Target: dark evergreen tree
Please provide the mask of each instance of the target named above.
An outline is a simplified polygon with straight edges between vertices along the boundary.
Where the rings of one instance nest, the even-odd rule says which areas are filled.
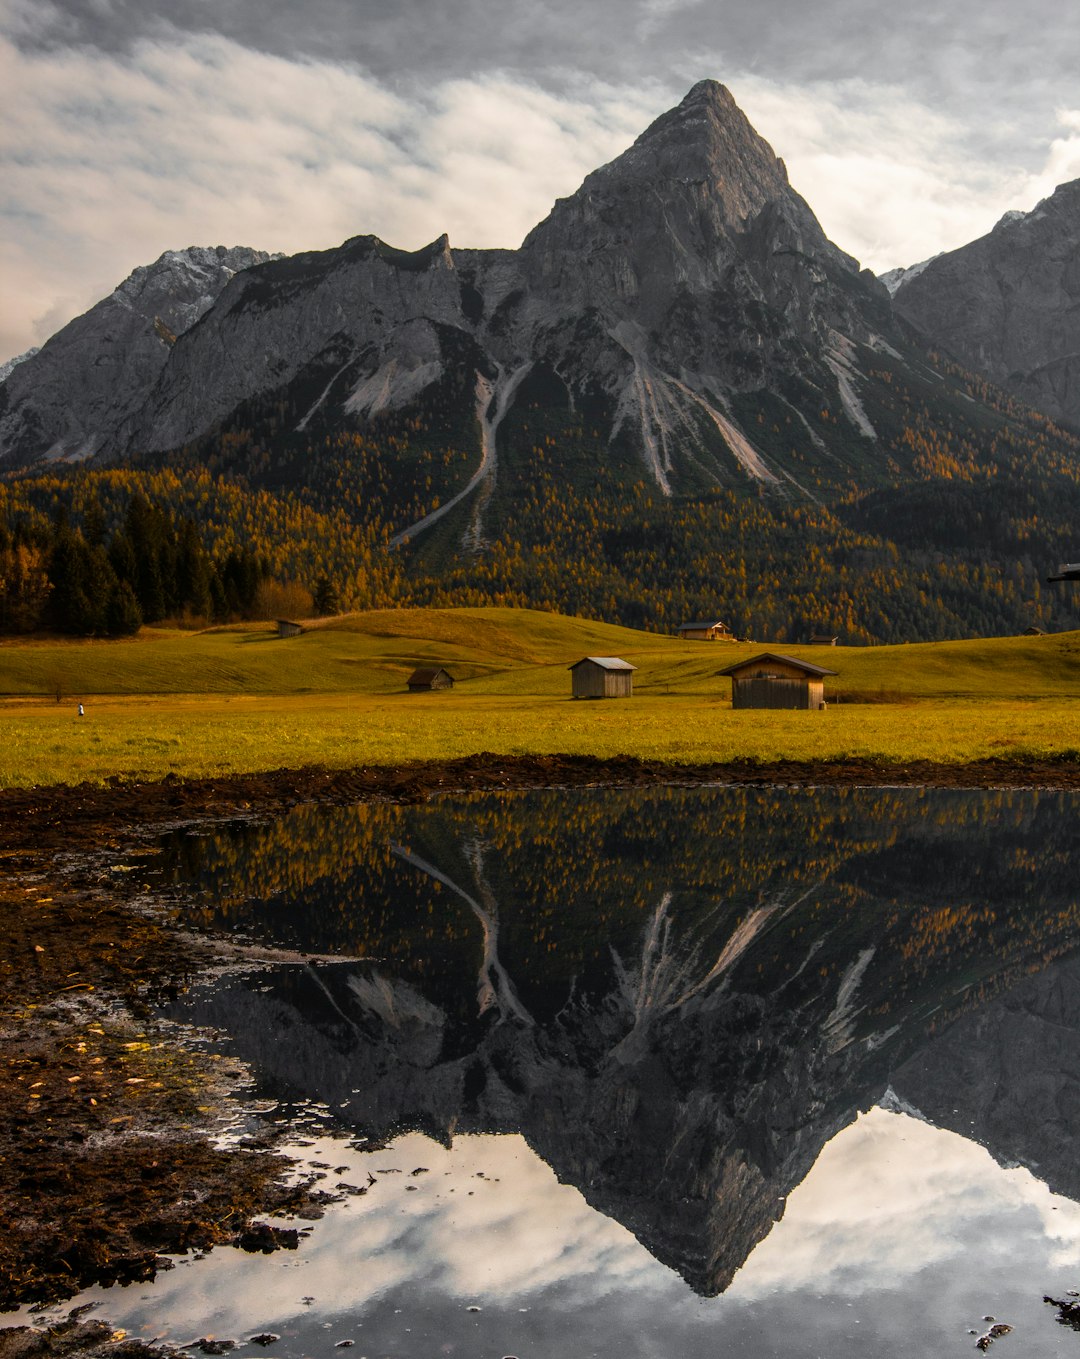
[[[337,588],[327,575],[323,574],[318,579],[314,593],[314,603],[315,611],[318,616],[326,616],[339,613],[340,605]]]
[[[49,614],[51,623],[60,631],[80,635],[99,635],[108,631],[107,614],[109,598],[119,584],[104,548],[88,546],[81,534],[63,527],[58,534],[52,548],[48,574],[51,587]]]
[[[138,602],[133,589],[128,581],[118,581],[110,594],[106,610],[106,629],[109,635],[132,635],[138,631],[142,623],[142,617]]]

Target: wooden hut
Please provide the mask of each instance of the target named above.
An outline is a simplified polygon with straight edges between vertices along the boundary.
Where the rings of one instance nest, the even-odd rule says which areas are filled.
[[[408,689],[414,692],[449,689],[453,687],[454,680],[445,669],[440,667],[420,667],[415,670],[408,680]]]
[[[732,708],[809,709],[824,709],[823,685],[824,677],[835,675],[834,671],[798,659],[775,653],[765,653],[738,663],[717,673],[732,676]]]
[[[677,630],[678,636],[684,640],[720,640],[734,642],[736,638],[726,624],[721,621],[700,621],[680,624]]]
[[[299,636],[303,633],[303,627],[298,623],[292,621],[281,619],[276,620],[277,634],[279,638],[287,638]]]
[[[632,674],[636,667],[621,659],[613,657],[586,657],[569,667],[572,677],[572,694],[573,698],[615,698],[632,696]]]
[[[808,640],[808,645],[831,646],[835,647],[838,643],[839,635],[835,635],[824,632],[818,632],[811,635]]]
[[[1036,625],[1029,625],[1024,631],[1022,635],[1031,637],[1034,636],[1046,636],[1046,630]]]

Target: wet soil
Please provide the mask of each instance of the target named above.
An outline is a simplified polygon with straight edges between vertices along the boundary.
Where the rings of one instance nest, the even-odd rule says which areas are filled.
[[[231,1241],[257,1250],[296,1246],[296,1233],[252,1224],[256,1217],[277,1212],[318,1215],[320,1195],[292,1179],[268,1129],[233,1138],[226,1148],[215,1137],[242,1104],[245,1073],[153,1017],[155,1006],[216,966],[227,951],[223,943],[184,934],[166,903],[148,904],[136,875],[117,870],[126,851],[145,846],[147,834],[169,825],[244,815],[268,816],[302,803],[344,804],[379,799],[413,803],[444,792],[547,787],[726,783],[1080,788],[1080,761],[988,761],[960,766],[856,762],[680,766],[630,759],[481,757],[341,771],[285,770],[252,776],[0,791],[0,1224],[0,1309],[69,1297],[87,1284],[147,1280],[175,1254]],[[0,1330],[0,1359],[22,1332]],[[37,1344],[44,1332],[37,1329],[17,1343]],[[60,1353],[75,1333],[54,1337]]]
[[[224,1125],[230,1091],[244,1092],[244,1071],[181,1041],[176,1032],[150,1018],[150,1006],[181,990],[193,975],[214,963],[212,945],[182,937],[169,919],[57,876],[58,882],[17,868],[0,894],[0,1223],[0,1308],[67,1297],[89,1283],[124,1283],[151,1278],[170,1263],[160,1255],[199,1250],[250,1236],[255,1213],[311,1208],[307,1187],[283,1182],[291,1164],[266,1145],[240,1134],[227,1150],[213,1140]]]
[[[120,825],[279,810],[305,802],[351,803],[377,798],[403,802],[421,801],[437,793],[538,787],[739,784],[825,786],[1033,787],[1080,788],[1080,760],[1073,757],[1032,761],[1003,758],[953,764],[916,761],[901,763],[854,759],[774,762],[742,761],[688,766],[626,757],[601,760],[580,756],[503,756],[482,754],[446,762],[430,761],[332,771],[319,768],[292,769],[208,779],[182,780],[170,776],[159,782],[114,780],[103,787],[89,784],[0,790],[0,852],[37,847],[53,851],[98,845]]]

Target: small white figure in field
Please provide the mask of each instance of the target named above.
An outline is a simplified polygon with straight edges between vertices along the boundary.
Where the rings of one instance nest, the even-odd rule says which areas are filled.
[[[84,717],[84,707],[82,703],[78,703],[78,714],[80,717]]]

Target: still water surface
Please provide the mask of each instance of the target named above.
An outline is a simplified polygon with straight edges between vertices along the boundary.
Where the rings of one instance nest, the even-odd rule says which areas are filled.
[[[1042,1300],[1080,1286],[1080,798],[1062,793],[895,790],[656,789],[556,791],[445,800],[421,807],[303,808],[273,823],[170,836],[159,855],[161,879],[180,892],[190,921],[308,956],[194,988],[175,1013],[223,1033],[222,1046],[251,1063],[276,1118],[291,1121],[340,1199],[295,1252],[259,1258],[225,1250],[161,1276],[155,1286],[88,1294],[116,1324],[177,1340],[281,1332],[270,1354],[314,1356],[351,1340],[357,1356],[826,1356],[970,1354],[994,1317],[1015,1329],[994,1342],[995,1355],[1080,1356],[1080,1338]]]

